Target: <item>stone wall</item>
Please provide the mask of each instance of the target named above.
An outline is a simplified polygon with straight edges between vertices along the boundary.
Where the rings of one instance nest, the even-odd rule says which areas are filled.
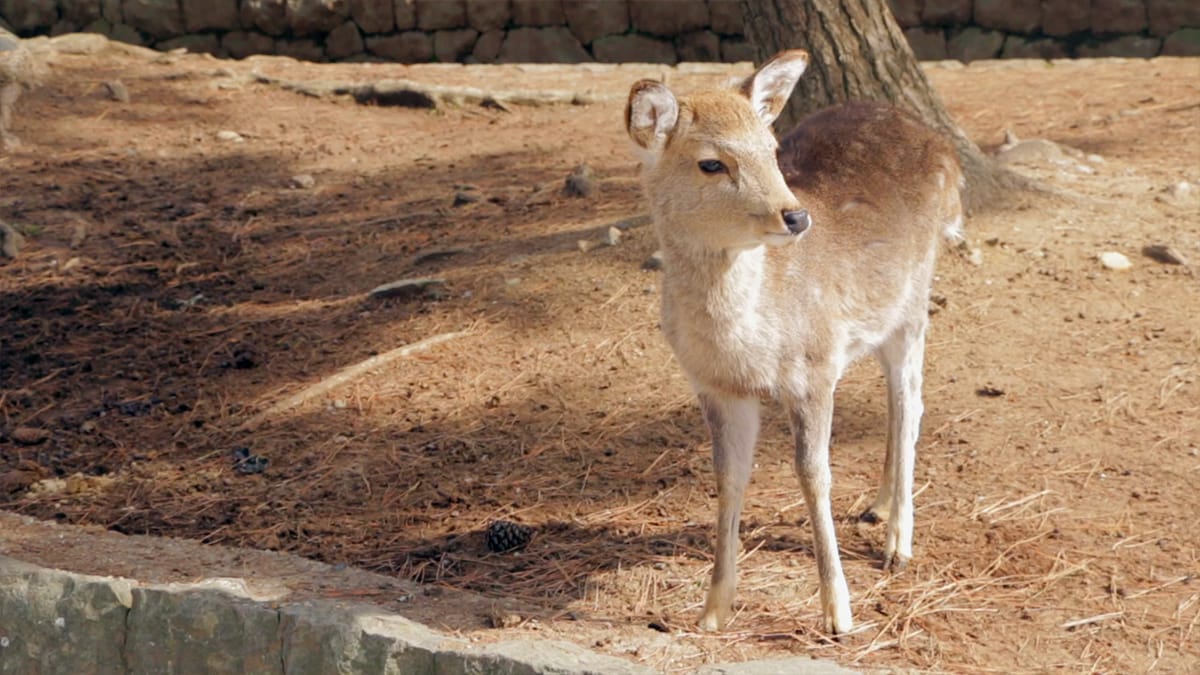
[[[1200,0],[888,0],[896,17],[917,57],[922,60],[956,59],[962,61],[996,58],[1055,58],[1117,56],[1146,58],[1159,55],[1200,56]]]
[[[103,33],[114,39],[164,50],[180,48],[238,58],[254,54],[281,54],[314,61],[479,62],[653,62],[754,60],[753,50],[745,40],[739,0],[0,0],[0,23],[24,36],[82,31]],[[1200,55],[1200,0],[888,0],[918,57],[924,60],[1026,57],[1043,58],[1109,56]]]

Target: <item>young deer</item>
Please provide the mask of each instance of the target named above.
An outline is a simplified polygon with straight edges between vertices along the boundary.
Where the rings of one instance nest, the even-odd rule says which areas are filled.
[[[665,263],[662,304],[662,328],[697,395],[712,438],[719,497],[714,569],[700,625],[718,631],[729,618],[735,593],[739,519],[758,432],[760,397],[770,397],[787,407],[794,436],[796,468],[814,528],[814,545],[826,631],[843,634],[853,628],[848,591],[839,557],[830,500],[829,448],[835,385],[852,360],[873,351],[887,380],[889,421],[883,482],[863,520],[887,520],[884,569],[899,571],[911,559],[913,530],[912,476],[922,407],[921,388],[928,299],[939,236],[957,236],[962,220],[959,165],[950,142],[905,112],[879,103],[855,103],[816,113],[778,144],[770,128],[807,64],[807,53],[797,50],[776,55],[736,89],[709,91],[678,98],[662,83],[643,79],[632,87],[626,111],[627,130],[641,154],[643,179]]]

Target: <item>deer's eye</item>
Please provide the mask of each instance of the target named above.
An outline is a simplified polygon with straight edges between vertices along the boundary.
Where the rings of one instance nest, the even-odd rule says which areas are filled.
[[[710,159],[700,161],[698,165],[701,171],[707,174],[715,174],[725,172],[726,168],[722,161]]]

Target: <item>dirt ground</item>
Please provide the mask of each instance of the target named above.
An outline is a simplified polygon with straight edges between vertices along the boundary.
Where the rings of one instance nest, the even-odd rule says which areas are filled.
[[[886,408],[876,365],[858,364],[838,388],[832,496],[858,631],[837,641],[821,634],[811,540],[782,415],[767,417],[745,515],[738,614],[723,634],[695,630],[709,571],[715,488],[701,415],[658,329],[658,273],[641,267],[655,247],[652,229],[624,219],[645,212],[621,119],[625,92],[638,77],[665,75],[680,90],[724,81],[729,70],[619,67],[312,65],[272,57],[236,62],[114,52],[58,56],[49,85],[23,98],[13,129],[25,144],[0,158],[0,216],[28,238],[16,260],[0,260],[0,508],[41,518],[285,552],[419,581],[443,608],[433,626],[484,641],[521,634],[567,639],[674,673],[705,663],[810,654],[861,667],[946,672],[1195,672],[1200,641],[1200,538],[1192,523],[1200,509],[1200,283],[1192,266],[1162,263],[1142,254],[1145,245],[1168,245],[1194,264],[1200,260],[1200,60],[981,63],[928,68],[951,113],[983,148],[994,151],[1006,130],[1080,150],[1020,168],[1054,189],[968,219],[968,251],[947,250],[940,261],[926,370],[926,414],[918,457],[915,559],[907,571],[892,577],[880,572],[883,527],[855,520],[880,481]],[[485,88],[576,90],[593,98],[592,104],[417,109],[308,97],[245,77],[254,70],[291,80],[371,80],[396,77]],[[481,532],[498,517],[533,526],[533,542],[519,553],[489,554]],[[383,362],[291,407],[276,404],[378,354]],[[411,276],[445,280],[425,292],[373,300],[371,288]],[[596,191],[588,198],[565,195],[562,181],[581,162],[595,170]],[[452,607],[461,590],[519,609],[499,617]],[[390,360],[396,347],[460,331],[427,349]],[[1107,270],[1096,258],[1109,250],[1128,256],[1131,269]],[[90,551],[64,547],[59,563],[87,568]],[[114,101],[104,83],[120,79],[130,101]],[[602,245],[611,224],[625,225],[617,245]]]

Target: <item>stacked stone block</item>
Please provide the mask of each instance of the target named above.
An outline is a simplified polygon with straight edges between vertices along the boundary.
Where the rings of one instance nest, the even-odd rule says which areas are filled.
[[[1149,57],[1160,55],[1200,56],[1200,0],[888,0],[897,21],[918,58],[922,60],[956,59],[965,62],[992,58]]]
[[[754,51],[745,39],[740,0],[0,0],[0,22],[23,36],[81,31],[102,33],[114,39],[166,50],[179,48],[237,58],[258,54],[281,54],[314,61],[475,62],[653,62],[754,60]],[[1108,56],[1200,55],[1200,0],[888,0],[916,55],[922,59],[1046,58]]]

